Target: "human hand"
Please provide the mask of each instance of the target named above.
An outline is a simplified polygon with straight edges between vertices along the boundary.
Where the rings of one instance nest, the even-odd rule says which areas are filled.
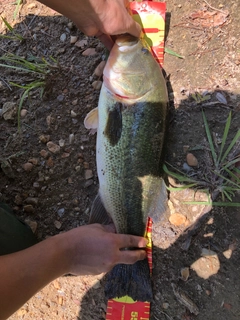
[[[94,274],[99,274],[103,272],[107,272],[113,268],[117,264],[121,263],[128,264],[132,264],[139,260],[146,258],[146,253],[144,249],[146,247],[147,241],[145,238],[131,235],[113,233],[114,229],[110,226],[105,226],[98,224],[93,224],[79,227],[60,235],[67,246],[66,250],[68,263],[68,273],[81,275]],[[131,248],[129,247],[138,248],[142,248],[137,250],[119,250],[123,248]]]
[[[124,33],[129,33],[139,38],[141,31],[141,27],[132,18],[128,12],[127,9],[129,3],[128,0],[67,0],[69,1],[61,0],[39,0],[39,1],[63,14],[72,20],[82,32],[89,36],[97,36],[106,47],[110,50],[114,43],[110,35],[118,35]]]

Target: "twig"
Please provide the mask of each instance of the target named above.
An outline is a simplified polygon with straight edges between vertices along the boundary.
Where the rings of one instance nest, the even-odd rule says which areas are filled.
[[[203,0],[208,6],[210,8],[213,10],[217,11],[224,14],[224,15],[228,15],[228,13],[222,10],[216,8],[212,6],[205,0]]]
[[[0,80],[8,87],[11,92],[12,90],[12,89],[8,83],[1,77],[0,76]]]

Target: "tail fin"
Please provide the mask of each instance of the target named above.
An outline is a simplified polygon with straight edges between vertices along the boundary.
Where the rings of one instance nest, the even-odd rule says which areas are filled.
[[[147,301],[151,302],[153,298],[152,291],[150,276],[150,272],[147,259],[139,261],[132,265],[120,264],[115,266],[107,275],[105,289],[105,294],[108,299],[114,299],[112,298],[122,297],[127,295],[136,301]]]

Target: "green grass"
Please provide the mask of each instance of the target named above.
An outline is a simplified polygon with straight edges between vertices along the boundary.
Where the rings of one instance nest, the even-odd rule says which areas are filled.
[[[8,22],[5,18],[1,17],[1,18],[8,30],[11,34],[12,35],[4,35],[0,34],[0,38],[5,38],[13,40],[17,40],[21,41],[25,39],[24,38],[14,30],[14,29]]]
[[[16,87],[22,89],[22,93],[20,99],[18,107],[18,128],[20,131],[20,115],[23,104],[26,98],[28,98],[30,93],[38,90],[40,98],[42,98],[48,79],[52,74],[53,70],[57,70],[60,68],[56,60],[50,57],[51,63],[49,63],[46,59],[42,58],[42,59],[32,56],[27,59],[11,54],[0,57],[0,61],[5,62],[0,64],[0,66],[3,67],[13,69],[17,71],[20,78],[24,76],[26,80],[24,84],[20,83],[17,83],[9,81],[9,84]],[[34,80],[28,80],[29,74],[33,76]]]
[[[231,206],[240,207],[240,203],[234,203],[233,198],[236,192],[240,190],[240,170],[234,165],[240,161],[240,128],[228,145],[229,132],[231,125],[231,112],[229,113],[224,130],[220,147],[220,149],[215,148],[214,145],[212,136],[205,113],[202,111],[203,120],[208,143],[213,163],[212,167],[208,169],[211,174],[211,179],[207,175],[202,178],[202,181],[190,178],[185,174],[178,170],[177,173],[169,170],[165,164],[163,168],[166,174],[174,178],[181,183],[184,183],[184,186],[171,188],[169,190],[179,191],[185,188],[193,188],[200,189],[204,187],[203,191],[209,195],[209,202],[184,202],[187,204],[202,204],[207,205],[211,204],[217,206]],[[211,198],[213,193],[220,193],[222,201],[212,202]]]

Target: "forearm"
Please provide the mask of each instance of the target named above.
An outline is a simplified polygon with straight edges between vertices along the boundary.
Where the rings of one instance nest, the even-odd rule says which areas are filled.
[[[20,307],[38,291],[43,287],[56,278],[64,274],[67,269],[67,259],[65,259],[65,247],[63,244],[61,236],[55,236],[29,248],[9,255],[0,256],[0,316],[0,320],[5,319],[8,317]]]

